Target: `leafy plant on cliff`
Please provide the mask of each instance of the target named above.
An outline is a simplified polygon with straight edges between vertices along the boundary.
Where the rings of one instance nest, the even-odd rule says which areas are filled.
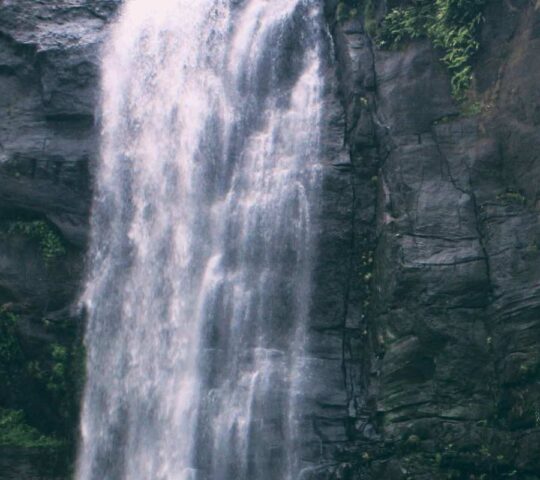
[[[496,195],[497,200],[501,201],[508,204],[512,204],[525,205],[526,203],[526,198],[518,191],[509,187],[506,192]]]
[[[37,430],[26,423],[23,412],[19,410],[13,410],[0,408],[0,446],[11,446],[27,448],[57,448],[62,446],[63,442],[53,437],[43,435]]]
[[[5,414],[5,418],[0,420],[0,444],[16,446],[44,446],[53,447],[71,440],[78,417],[80,393],[84,382],[85,360],[84,349],[73,325],[70,330],[62,329],[62,343],[54,343],[32,344],[31,348],[26,348],[21,335],[21,315],[11,312],[12,305],[0,306],[0,413]],[[39,417],[43,405],[48,405],[54,420]],[[41,431],[54,433],[54,439],[50,441],[51,437],[35,433]],[[57,328],[57,324],[47,327],[44,322],[42,326],[48,330]]]
[[[354,7],[352,7],[345,2],[342,1],[337,4],[336,10],[336,17],[337,21],[342,22],[355,17],[358,15],[358,10]]]
[[[396,48],[407,41],[423,37],[429,38],[435,47],[440,48],[442,52],[441,60],[450,71],[452,92],[457,99],[463,99],[466,90],[470,87],[472,79],[472,70],[471,61],[479,46],[477,38],[479,27],[483,19],[482,10],[487,0],[413,0],[409,5],[392,9],[384,18],[378,37],[379,46],[386,48]]]
[[[373,37],[377,36],[377,24],[375,8],[374,3],[372,3],[376,0],[365,0],[363,12],[364,22],[364,27],[367,33]]]
[[[46,222],[42,220],[36,220],[34,221],[18,221],[11,224],[10,231],[20,233],[39,242],[40,247],[45,263],[49,265],[60,256],[64,255],[66,251],[63,243],[61,239],[54,229]]]
[[[30,377],[46,390],[48,396],[59,408],[59,412],[63,422],[68,425],[76,420],[78,408],[79,395],[83,385],[85,369],[84,363],[85,355],[84,348],[76,344],[69,348],[54,342],[48,350],[47,355],[37,360],[29,361],[26,365],[26,370]]]
[[[14,314],[7,311],[3,308],[0,308],[0,383],[4,389],[8,389],[12,388],[13,380],[19,373],[20,364],[23,360],[23,355],[16,333],[16,325],[19,318]],[[3,395],[0,395],[1,400]]]

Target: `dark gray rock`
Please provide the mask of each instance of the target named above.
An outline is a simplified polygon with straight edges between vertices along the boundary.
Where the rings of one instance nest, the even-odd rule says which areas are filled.
[[[119,3],[113,0],[92,2],[73,0],[51,1],[3,1],[0,10],[0,87],[3,93],[0,106],[4,113],[0,120],[0,211],[11,212],[18,210],[46,217],[60,229],[67,240],[82,247],[86,240],[90,191],[88,165],[95,160],[98,147],[95,124],[97,101],[99,62],[99,46],[104,34],[103,28]]]
[[[538,458],[540,419],[540,139],[540,11],[534,2],[493,0],[486,8],[471,100],[481,107],[476,115],[464,116],[450,94],[449,75],[428,41],[419,40],[398,51],[380,51],[363,28],[363,14],[339,23],[334,17],[338,0],[325,3],[335,60],[326,65],[327,82],[323,139],[325,182],[318,215],[321,231],[315,276],[308,362],[316,373],[303,400],[311,406],[313,430],[306,439],[306,459],[318,454],[322,463],[306,470],[305,479],[381,479],[511,478],[540,479]],[[0,298],[22,316],[18,329],[25,352],[46,352],[51,343],[76,344],[77,335],[60,333],[66,324],[77,325],[81,321],[72,308],[81,282],[92,184],[89,172],[98,155],[97,98],[99,47],[104,38],[104,27],[117,8],[117,0],[5,0],[0,6],[0,197],[0,223],[46,219],[62,237],[68,252],[51,268],[44,264],[38,241],[4,231],[0,236]],[[1,455],[4,478],[40,478],[38,462],[10,452]],[[59,422],[53,407],[30,405],[36,416]]]
[[[362,392],[354,403],[364,406],[353,413],[357,419],[370,418],[383,442],[365,442],[357,432],[351,436],[352,449],[345,461],[353,463],[357,478],[501,478],[505,474],[538,479],[536,458],[523,442],[534,444],[540,423],[538,396],[539,295],[537,239],[538,235],[538,129],[536,125],[537,86],[540,76],[537,36],[538,10],[526,2],[507,3],[496,1],[487,8],[481,51],[477,58],[475,99],[481,113],[471,116],[462,115],[450,95],[448,74],[426,41],[413,42],[400,51],[384,52],[372,47],[375,93],[365,92],[358,62],[371,65],[358,51],[360,45],[371,45],[367,35],[349,24],[335,26],[336,52],[343,81],[342,95],[350,118],[359,119],[346,140],[357,165],[369,157],[364,153],[372,145],[376,146],[378,197],[365,199],[376,204],[377,216],[375,245],[359,246],[358,258],[375,252],[366,311],[354,315],[366,319],[366,340],[349,344],[361,359],[360,366],[346,363],[346,376],[352,375],[352,392]],[[361,457],[365,448],[373,458],[371,477]],[[364,96],[367,115],[357,114],[352,105]],[[363,223],[358,236],[372,237],[371,225]]]
[[[88,234],[88,217],[91,194],[90,166],[95,162],[99,146],[96,114],[99,76],[99,50],[104,38],[104,27],[113,14],[118,2],[103,0],[94,1],[68,0],[5,0],[0,3],[0,216],[0,321],[14,320],[14,332],[0,325],[13,351],[2,353],[0,375],[9,372],[9,382],[1,384],[0,407],[24,411],[27,422],[46,434],[66,439],[73,444],[77,434],[78,400],[82,380],[81,319],[74,308],[81,286],[84,252]],[[0,479],[55,480],[67,477],[67,471],[72,468],[74,445],[61,450],[2,448],[0,454]],[[43,249],[44,234],[62,244],[62,253],[53,259],[47,259]],[[37,220],[47,228],[41,234],[35,229]]]
[[[63,458],[55,452],[49,451],[46,449],[28,449],[0,447],[0,480],[9,480],[13,479],[24,480],[60,480],[64,478],[65,467]]]

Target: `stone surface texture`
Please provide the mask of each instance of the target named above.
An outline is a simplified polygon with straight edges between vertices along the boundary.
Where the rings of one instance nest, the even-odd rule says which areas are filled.
[[[416,479],[463,479],[540,478],[538,455],[540,423],[540,254],[538,248],[540,232],[539,84],[540,80],[540,3],[520,1],[492,1],[486,6],[480,50],[474,62],[475,82],[467,104],[476,106],[473,110],[457,104],[450,96],[449,76],[428,41],[412,42],[399,51],[380,51],[362,27],[362,18],[333,23],[333,28],[355,190],[354,218],[359,228],[351,255],[352,278],[365,263],[374,267],[363,276],[365,301],[344,321],[345,357],[351,417],[350,442],[343,449],[343,461],[335,478]],[[369,196],[368,176],[373,174],[377,192]]]
[[[77,435],[78,400],[83,375],[77,358],[81,356],[82,317],[76,307],[84,270],[84,255],[89,231],[88,222],[91,194],[91,166],[97,157],[99,148],[97,120],[100,45],[104,35],[104,27],[118,5],[113,0],[1,0],[0,5],[0,321],[0,333],[7,335],[4,326],[10,319],[16,318],[15,331],[1,340],[15,341],[16,348],[0,354],[5,365],[1,368],[0,407],[23,411],[28,422],[45,434],[68,440],[69,446],[61,451],[0,447],[0,478],[24,480],[65,478],[72,462],[75,439]],[[36,222],[47,226],[47,231],[62,243],[64,252],[52,261],[46,261],[43,248],[44,235],[28,233]]]
[[[336,62],[328,71],[327,115],[323,140],[328,162],[321,212],[322,230],[316,271],[312,352],[325,372],[313,387],[314,419],[319,437],[307,443],[321,450],[324,460],[311,479],[435,480],[440,479],[540,479],[540,88],[540,2],[525,0],[491,0],[486,8],[479,52],[474,61],[475,79],[468,110],[451,98],[448,74],[428,40],[418,40],[397,51],[381,51],[363,27],[362,8],[358,17],[336,21],[337,1],[327,0],[326,9]],[[2,0],[0,7],[0,298],[4,310],[17,314],[17,337],[28,362],[44,361],[51,344],[61,344],[70,352],[80,344],[81,316],[75,307],[83,273],[92,183],[91,168],[98,154],[98,108],[99,54],[106,24],[114,16],[117,0]],[[25,409],[29,422],[47,432],[76,431],[76,413],[63,419],[61,401],[31,378],[0,398],[3,407]],[[34,453],[8,449],[0,452],[0,479],[57,479]],[[45,263],[38,241],[8,228],[13,222],[44,221],[61,237],[67,251],[52,266]],[[385,13],[386,3],[381,2],[377,14]]]

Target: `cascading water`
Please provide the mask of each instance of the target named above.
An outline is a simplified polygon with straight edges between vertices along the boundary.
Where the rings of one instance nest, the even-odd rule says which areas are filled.
[[[111,33],[103,61],[103,154],[97,170],[89,280],[83,299],[89,312],[87,337],[88,375],[82,418],[82,442],[77,475],[78,480],[270,480],[299,479],[306,460],[300,455],[304,423],[302,394],[308,370],[305,353],[310,301],[310,281],[316,228],[314,219],[321,176],[319,135],[322,111],[321,42],[324,34],[320,0],[127,0]]]

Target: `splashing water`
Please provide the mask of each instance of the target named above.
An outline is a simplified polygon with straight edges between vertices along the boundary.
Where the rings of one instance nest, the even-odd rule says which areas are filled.
[[[83,299],[89,314],[87,335],[88,377],[84,400],[77,478],[83,480],[276,480],[298,478],[304,460],[299,455],[303,417],[301,395],[307,366],[303,361],[310,306],[310,284],[315,233],[314,211],[321,182],[320,133],[323,87],[321,69],[322,8],[318,0],[127,0],[106,44],[102,68],[102,153],[96,176],[89,277]]]

